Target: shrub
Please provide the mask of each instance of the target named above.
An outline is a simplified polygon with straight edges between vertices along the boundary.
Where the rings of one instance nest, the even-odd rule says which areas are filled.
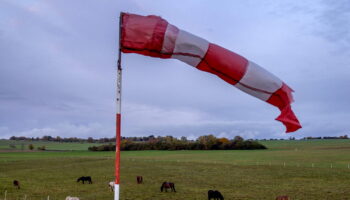
[[[38,150],[42,150],[42,151],[46,150],[46,146],[40,146],[42,147],[37,147]]]
[[[28,147],[29,150],[33,150],[34,149],[34,145],[33,144],[29,144]]]

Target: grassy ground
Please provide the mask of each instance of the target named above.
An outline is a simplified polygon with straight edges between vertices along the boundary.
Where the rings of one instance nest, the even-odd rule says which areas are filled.
[[[350,199],[350,170],[347,166],[350,161],[350,140],[328,140],[326,141],[263,141],[271,149],[256,151],[140,151],[122,152],[121,185],[121,199],[127,200],[186,200],[207,199],[206,194],[207,190],[212,189],[220,190],[226,199],[247,199],[256,200],[273,199],[278,195],[290,195],[293,200],[300,199],[320,199],[339,200]],[[4,191],[7,190],[7,200],[22,199],[26,194],[28,200],[46,199],[49,194],[50,200],[57,199],[64,199],[66,195],[78,196],[85,200],[102,200],[113,199],[113,193],[108,190],[107,183],[113,179],[114,167],[114,152],[106,152],[69,151],[71,152],[0,152],[0,199],[3,199]],[[160,193],[160,186],[163,181],[174,181],[178,193]],[[92,185],[87,184],[83,185],[75,182],[78,176],[91,175],[94,182]],[[22,185],[21,190],[14,189],[11,184],[14,179],[19,179]],[[136,185],[136,175],[143,175],[145,184]]]
[[[103,145],[101,144],[96,144],[98,143],[93,144],[89,143],[65,142],[60,143],[60,142],[40,141],[22,141],[6,140],[0,139],[0,150],[17,150],[19,151],[24,150],[28,150],[28,146],[29,144],[33,144],[36,150],[37,148],[38,147],[45,146],[47,150],[87,150],[89,146],[99,145]],[[11,144],[15,146],[15,148],[10,147]]]

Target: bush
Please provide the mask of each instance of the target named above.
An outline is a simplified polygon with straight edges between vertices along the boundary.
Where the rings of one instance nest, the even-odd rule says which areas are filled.
[[[42,151],[46,150],[46,146],[40,146],[42,147],[37,147],[38,150],[42,150]]]
[[[34,145],[33,144],[29,144],[28,147],[29,150],[33,150],[34,149]]]
[[[200,137],[195,141],[188,141],[183,139],[179,140],[170,136],[160,137],[145,141],[132,141],[125,139],[121,141],[121,150],[156,150],[242,150],[263,149],[267,149],[264,145],[252,140],[244,140],[241,136],[236,136],[233,140],[229,140],[226,138],[221,138],[217,139],[214,135],[210,135]],[[87,149],[90,151],[115,151],[115,145],[109,144],[108,145],[92,146]]]

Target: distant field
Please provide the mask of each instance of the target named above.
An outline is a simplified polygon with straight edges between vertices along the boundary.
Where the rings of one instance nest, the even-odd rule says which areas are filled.
[[[272,200],[278,195],[285,194],[291,196],[293,200],[300,199],[313,200],[320,199],[339,200],[350,199],[350,170],[347,165],[350,161],[350,140],[317,140],[313,141],[261,141],[270,148],[267,150],[239,151],[138,151],[122,152],[121,187],[121,199],[128,200],[193,200],[206,199],[206,192],[210,189],[216,189],[221,191],[227,200],[231,199]],[[8,191],[7,200],[22,199],[26,194],[28,200],[44,199],[50,194],[50,200],[61,199],[68,195],[78,196],[85,200],[102,200],[113,199],[113,194],[107,189],[107,182],[113,179],[114,169],[114,152],[60,151],[58,152],[0,152],[0,199],[3,199],[5,189]],[[173,181],[176,185],[177,193],[160,193],[159,187],[162,181]],[[83,175],[91,175],[94,182],[91,186],[75,183],[76,178]],[[15,191],[11,184],[14,178],[20,180],[23,188]],[[136,175],[143,175],[145,183],[141,185],[136,184]]]
[[[86,150],[91,146],[96,145],[100,145],[102,144],[87,143],[83,143],[73,142],[75,143],[69,142],[65,142],[59,143],[59,142],[39,141],[22,141],[4,140],[0,140],[0,150],[22,150],[22,147],[24,150],[28,150],[28,146],[29,144],[33,144],[35,148],[36,149],[41,146],[45,146],[47,150]],[[10,145],[11,144],[15,145],[16,148],[11,148]]]

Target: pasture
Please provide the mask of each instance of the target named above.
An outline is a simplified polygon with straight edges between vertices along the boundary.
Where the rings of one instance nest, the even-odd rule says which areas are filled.
[[[294,200],[303,200],[320,199],[339,200],[350,199],[350,169],[348,165],[350,161],[350,140],[314,140],[312,141],[261,141],[270,149],[266,150],[216,151],[136,151],[122,152],[121,165],[121,199],[128,200],[194,200],[207,199],[206,192],[210,190],[219,190],[227,200],[232,199],[271,200],[280,195],[288,195]],[[113,179],[114,169],[114,152],[92,152],[79,150],[81,151],[0,152],[0,199],[4,199],[4,191],[7,191],[7,200],[23,199],[26,194],[28,200],[46,199],[49,195],[51,200],[60,200],[68,196],[77,196],[84,200],[108,200],[113,199],[113,193],[108,190],[108,182]],[[163,181],[170,181],[175,183],[177,193],[160,193],[160,186]],[[76,179],[81,176],[91,176],[94,184],[85,184],[77,183]],[[12,185],[13,179],[18,179],[21,183],[21,189],[17,190]],[[137,175],[143,175],[144,184],[136,184]]]
[[[0,139],[0,150],[10,150],[17,151],[28,150],[28,146],[29,144],[33,144],[36,150],[37,148],[38,147],[45,146],[47,150],[65,150],[69,151],[82,150],[87,150],[88,147],[94,145],[90,143],[66,142],[60,142],[40,141],[20,141],[6,140]],[[11,144],[14,147],[10,147]]]

